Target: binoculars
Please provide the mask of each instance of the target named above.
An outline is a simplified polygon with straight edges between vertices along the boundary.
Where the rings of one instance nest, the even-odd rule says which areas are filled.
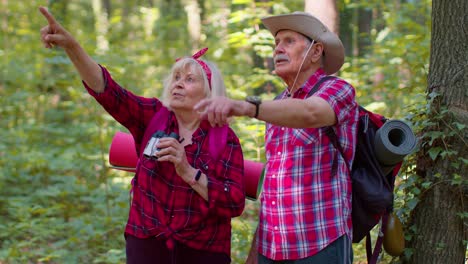
[[[176,132],[171,132],[168,136],[164,131],[158,130],[152,136],[148,142],[145,148],[143,153],[146,158],[155,159],[157,159],[156,155],[160,150],[160,149],[156,147],[159,142],[160,138],[168,137],[173,138],[177,140],[179,140],[179,136]]]

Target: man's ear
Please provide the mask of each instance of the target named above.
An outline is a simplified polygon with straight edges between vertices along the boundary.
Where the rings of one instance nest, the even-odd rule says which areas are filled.
[[[313,63],[316,63],[321,60],[323,53],[323,44],[319,42],[316,42],[311,49],[310,54],[311,59]]]

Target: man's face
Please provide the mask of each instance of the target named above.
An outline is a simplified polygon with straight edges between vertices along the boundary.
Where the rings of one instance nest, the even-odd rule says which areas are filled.
[[[294,78],[299,70],[306,51],[310,42],[301,34],[294,31],[288,30],[281,30],[276,34],[275,41],[274,59],[275,71],[277,75],[284,79]],[[306,60],[303,65],[302,69],[308,69],[310,62],[310,60]]]

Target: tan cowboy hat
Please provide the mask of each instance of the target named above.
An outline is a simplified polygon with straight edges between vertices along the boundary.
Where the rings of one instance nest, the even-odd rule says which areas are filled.
[[[303,12],[295,12],[291,14],[278,15],[262,18],[262,21],[265,26],[272,34],[274,37],[280,30],[291,30],[302,34],[314,40],[323,44],[324,50],[323,69],[328,74],[332,74],[338,71],[344,63],[344,48],[342,43],[338,36],[332,32],[318,19],[309,13]]]

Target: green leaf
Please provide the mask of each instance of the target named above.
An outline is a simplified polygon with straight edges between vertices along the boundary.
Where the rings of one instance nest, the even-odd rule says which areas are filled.
[[[453,176],[453,178],[451,182],[452,185],[461,185],[461,184],[463,181],[463,179],[461,175],[460,174],[456,174],[456,172]]]
[[[411,210],[413,210],[419,202],[419,199],[417,198],[413,198],[411,199],[407,202],[408,209],[409,208]]]
[[[455,125],[458,130],[460,131],[464,130],[467,126],[464,124],[458,122],[454,122]]]
[[[424,182],[421,184],[424,189],[428,189],[432,186],[432,182],[428,181]]]
[[[443,149],[439,147],[433,147],[435,148],[431,148],[428,152],[429,155],[432,160],[435,160],[439,155]]]

